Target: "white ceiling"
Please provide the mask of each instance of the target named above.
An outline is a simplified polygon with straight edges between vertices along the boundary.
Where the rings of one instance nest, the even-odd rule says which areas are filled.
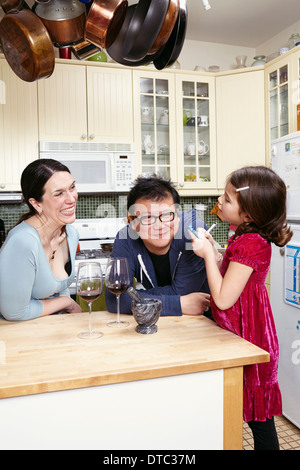
[[[209,0],[210,10],[205,11],[201,0],[187,0],[188,10],[188,24],[187,28],[186,39],[251,47],[255,48],[278,33],[300,20],[300,0]]]

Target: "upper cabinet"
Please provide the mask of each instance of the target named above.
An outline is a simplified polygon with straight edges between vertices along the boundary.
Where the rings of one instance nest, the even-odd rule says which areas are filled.
[[[39,107],[39,126],[40,140],[85,142],[89,141],[106,142],[133,142],[133,117],[132,94],[132,70],[103,66],[83,65],[56,63],[54,74],[48,79],[38,81]]]
[[[248,69],[243,72],[233,72],[216,77],[217,141],[218,189],[224,188],[227,176],[236,169],[249,165],[265,165],[265,118],[264,95],[264,70],[256,68]]]
[[[160,72],[134,71],[133,76],[134,100],[135,146],[137,166],[137,174],[156,174],[168,179],[177,180],[176,155],[176,133],[175,110],[175,101],[174,78],[173,74]]]
[[[270,163],[270,148],[272,140],[277,139],[293,132],[297,131],[297,105],[300,101],[299,85],[300,81],[300,45],[287,53],[269,63],[265,68],[265,91],[266,113],[266,121],[267,163]]]
[[[0,59],[0,157],[1,161],[0,176],[0,191],[20,191],[20,177],[23,170],[30,162],[38,158],[38,130],[37,97],[37,87],[36,83],[28,83],[18,78],[11,69],[5,59]]]
[[[216,130],[215,107],[215,78],[210,76],[202,77],[192,74],[178,74],[176,77],[176,103],[177,135],[177,153],[178,179],[179,189],[182,194],[209,194],[210,190],[217,187],[216,168]]]

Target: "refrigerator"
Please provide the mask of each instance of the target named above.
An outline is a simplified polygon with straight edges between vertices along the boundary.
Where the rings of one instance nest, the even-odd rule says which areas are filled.
[[[282,395],[283,409],[283,415],[300,429],[300,143],[300,132],[297,132],[271,142],[271,155],[272,169],[281,176],[287,186],[287,220],[293,232],[293,236],[289,243],[282,249],[272,244],[270,299],[279,341],[279,360],[278,379]]]

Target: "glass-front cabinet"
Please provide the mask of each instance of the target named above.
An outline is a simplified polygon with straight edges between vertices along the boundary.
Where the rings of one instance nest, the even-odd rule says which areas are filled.
[[[271,141],[289,134],[289,76],[290,72],[288,63],[277,67],[275,69],[268,73],[268,85],[269,107],[269,127]]]
[[[168,179],[170,178],[173,182],[177,182],[176,151],[175,96],[174,83],[174,78],[172,74],[163,73],[134,71],[134,97],[135,135],[137,166],[137,174],[147,175],[156,174]]]
[[[177,135],[178,181],[180,190],[190,190],[191,194],[193,189],[203,189],[216,188],[216,175],[215,122],[215,81],[214,77],[203,77],[195,79],[192,76],[176,75],[177,121],[178,130]]]

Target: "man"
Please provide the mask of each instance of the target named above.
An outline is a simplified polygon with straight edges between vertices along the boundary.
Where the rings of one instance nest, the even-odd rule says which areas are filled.
[[[162,300],[162,309],[161,316],[186,314],[195,315],[203,314],[209,310],[210,298],[204,260],[195,255],[192,249],[190,237],[188,233],[188,226],[208,228],[196,216],[195,210],[185,213],[179,214],[178,209],[180,201],[179,195],[172,183],[156,176],[150,177],[139,177],[128,195],[127,207],[130,224],[119,231],[114,244],[112,257],[128,257],[131,282],[136,278],[139,293],[144,297],[154,297]],[[131,297],[125,292],[120,299],[120,313],[131,313]],[[112,312],[116,311],[116,297],[106,289],[106,308]]]

